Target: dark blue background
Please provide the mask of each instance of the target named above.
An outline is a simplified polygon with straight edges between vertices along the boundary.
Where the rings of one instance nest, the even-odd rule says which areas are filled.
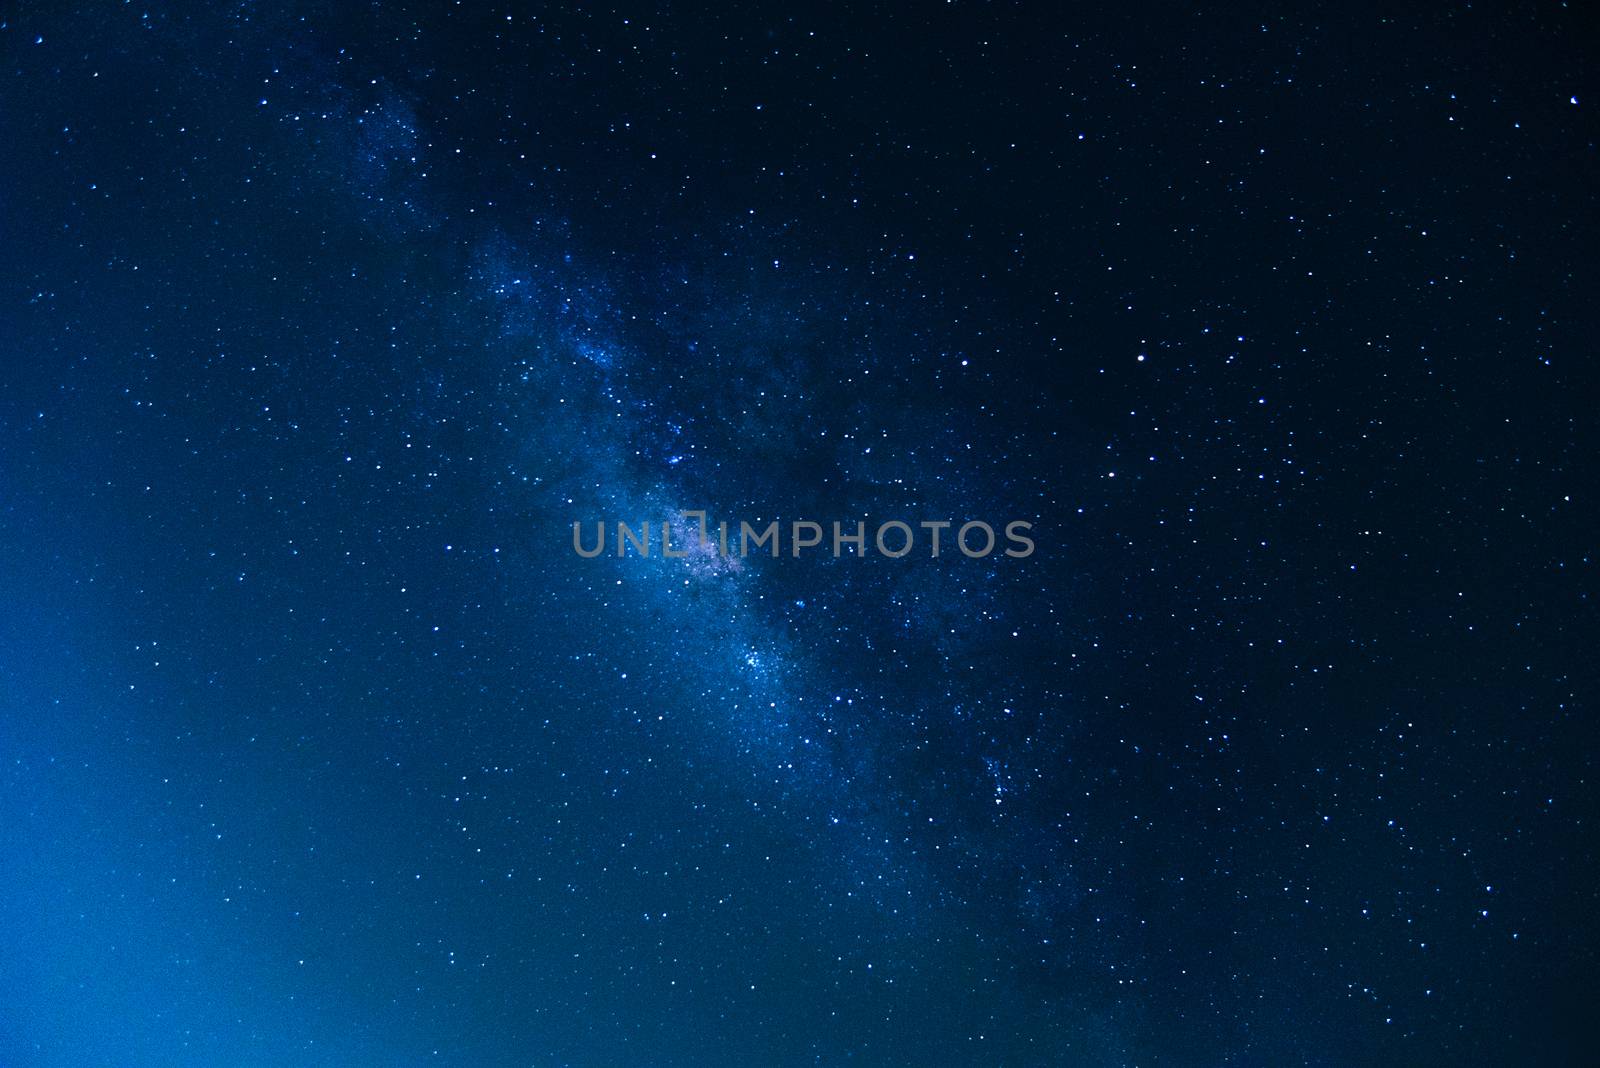
[[[1067,7],[1041,4],[509,8],[474,4],[21,5],[0,17],[0,1065],[1455,1065],[1591,1063],[1595,974],[1595,138],[1592,28],[1562,4]],[[1039,548],[1031,559],[751,559],[739,570],[572,555],[570,522],[656,519],[696,507],[724,519],[1029,519]]]

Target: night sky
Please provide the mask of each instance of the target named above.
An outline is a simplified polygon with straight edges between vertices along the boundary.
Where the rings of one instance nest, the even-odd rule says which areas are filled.
[[[593,1066],[1593,1065],[1600,1062],[1596,559],[1600,301],[1595,28],[1578,4],[1176,5],[973,3],[538,7],[469,2],[23,4],[0,6],[0,1067]],[[868,552],[670,558],[575,554],[572,523],[674,521],[696,509],[715,522],[865,521]],[[1032,556],[880,555],[870,532],[883,521],[1031,522]]]

